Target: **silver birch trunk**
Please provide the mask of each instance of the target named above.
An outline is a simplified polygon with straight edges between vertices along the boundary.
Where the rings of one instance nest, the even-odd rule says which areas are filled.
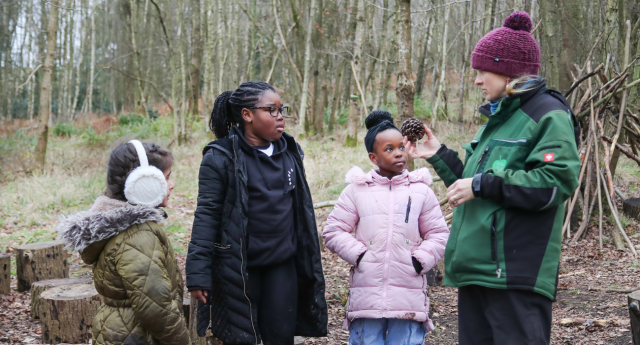
[[[45,160],[48,140],[50,98],[50,94],[53,70],[54,56],[56,48],[56,37],[58,26],[58,12],[60,4],[60,0],[51,0],[49,14],[47,30],[47,43],[41,83],[39,113],[40,123],[39,127],[38,140],[35,152],[35,159],[41,173],[44,171]]]
[[[360,120],[362,116],[362,110],[357,105],[357,97],[352,96],[359,93],[357,86],[358,80],[361,76],[362,64],[362,47],[366,22],[365,21],[365,14],[366,8],[363,0],[358,0],[357,8],[356,25],[353,48],[352,66],[347,66],[347,70],[353,74],[351,77],[350,94],[350,106],[348,122],[347,135],[345,139],[345,146],[349,147],[353,147],[357,146],[357,135]],[[354,103],[356,104],[356,108],[354,110]],[[363,103],[366,100],[362,99]]]
[[[137,79],[137,83],[140,94],[139,104],[136,104],[136,111],[141,111],[142,114],[146,114],[147,103],[141,79],[142,78],[139,57],[139,53],[136,40],[136,27],[138,18],[137,11],[137,0],[130,0],[131,12],[130,20],[131,22],[131,40],[133,52],[134,73]],[[92,86],[94,59],[95,41],[94,37],[96,33],[92,32],[92,57],[90,82]],[[95,7],[92,13],[92,24],[93,22]]]
[[[311,0],[310,12],[308,20],[307,35],[305,45],[305,59],[303,76],[303,86],[300,104],[300,108],[299,117],[301,128],[305,129],[305,121],[307,106],[308,98],[309,78],[311,63],[311,37],[313,28],[315,9],[316,11],[316,0]]]
[[[445,83],[446,70],[447,52],[447,39],[449,19],[450,17],[451,6],[447,5],[445,8],[444,29],[442,39],[442,44],[441,51],[442,55],[441,59],[440,78],[437,95],[433,103],[432,116],[432,127],[436,127],[438,116],[438,107],[444,91]]]
[[[95,15],[97,4],[96,5],[97,0],[93,0],[92,4],[91,15],[91,56],[90,65],[89,82],[88,93],[85,112],[92,112],[93,90],[94,75],[95,63],[95,52],[96,48],[95,29]],[[132,18],[132,41],[134,49],[134,61],[138,58],[135,55],[136,54],[135,35],[133,27],[134,23]],[[139,74],[137,78],[140,78]]]

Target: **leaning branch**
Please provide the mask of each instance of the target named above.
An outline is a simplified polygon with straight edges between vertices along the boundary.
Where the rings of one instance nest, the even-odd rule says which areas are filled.
[[[102,68],[107,69],[112,69],[131,79],[146,83],[146,84],[150,85],[163,100],[171,110],[173,113],[174,109],[165,96],[161,91],[159,91],[153,83],[142,79],[137,78],[126,73],[114,67],[101,65]]]
[[[25,82],[16,88],[16,91],[18,91],[28,83],[33,76],[42,66],[42,64],[40,64],[34,69],[28,77]]]
[[[581,78],[575,82],[573,84],[567,92],[565,93],[564,97],[566,98],[573,92],[575,88],[581,84],[582,82],[598,73],[598,71],[604,67],[604,63],[601,63],[595,70]]]
[[[625,148],[618,143],[615,143],[615,148],[616,148],[621,152],[631,159],[635,161],[640,165],[640,157],[639,157],[635,155],[630,151]],[[607,142],[612,143],[613,139],[606,136],[602,136],[602,139],[606,140]]]
[[[303,79],[298,69],[286,44],[286,40],[284,35],[281,29],[280,22],[279,24],[278,10],[276,0],[273,0],[274,11],[276,24],[281,40],[281,42],[288,57],[290,63],[295,72],[298,79],[301,84],[303,83]]]

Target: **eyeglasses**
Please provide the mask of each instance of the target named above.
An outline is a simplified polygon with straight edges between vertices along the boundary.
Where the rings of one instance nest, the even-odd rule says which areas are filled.
[[[270,107],[251,107],[246,109],[263,109],[268,110],[270,114],[273,117],[277,117],[279,113],[280,114],[284,117],[289,117],[289,109],[291,109],[287,106],[280,107],[272,106]]]

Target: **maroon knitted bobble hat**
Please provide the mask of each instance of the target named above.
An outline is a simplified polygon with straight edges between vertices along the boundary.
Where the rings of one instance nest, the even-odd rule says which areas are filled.
[[[516,11],[506,18],[504,22],[503,27],[493,30],[484,36],[476,45],[472,55],[472,68],[478,70],[486,71],[514,78],[526,75],[537,75],[540,65],[540,50],[537,43],[531,34],[532,26],[532,22],[529,16],[526,12]]]

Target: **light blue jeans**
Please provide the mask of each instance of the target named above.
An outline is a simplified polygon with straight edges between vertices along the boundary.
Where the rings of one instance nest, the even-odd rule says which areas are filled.
[[[356,319],[351,322],[350,329],[349,345],[422,345],[425,339],[426,331],[422,325],[422,322],[418,322],[413,320],[399,319],[390,319],[383,318],[379,319]]]

